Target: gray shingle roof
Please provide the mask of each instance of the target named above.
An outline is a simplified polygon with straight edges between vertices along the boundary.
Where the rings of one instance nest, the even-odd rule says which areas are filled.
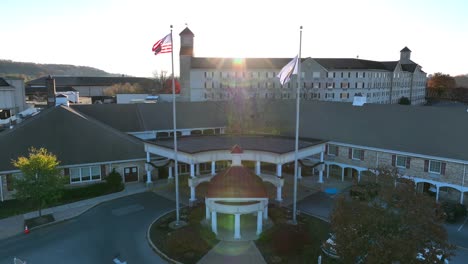
[[[207,57],[193,57],[191,67],[194,69],[223,69],[232,70],[237,68],[242,69],[242,68],[249,69],[280,69],[293,59],[291,58],[223,58],[215,57],[211,58]],[[236,63],[238,60],[243,62],[242,66]]]
[[[468,114],[465,108],[456,108],[446,109],[424,106],[414,106],[366,104],[362,107],[355,107],[349,103],[310,101],[301,101],[300,136],[317,138],[351,144],[428,155],[464,160],[468,161],[468,141],[466,137],[468,133]],[[272,102],[266,105],[263,110],[265,114],[264,118],[275,124],[281,124],[281,131],[283,135],[294,135],[295,124],[294,117],[295,102],[291,101]]]
[[[407,52],[407,51],[411,52],[411,50],[407,47],[406,46],[400,51],[403,52]]]
[[[211,58],[205,57],[193,57],[191,64],[192,69],[206,69],[229,70],[234,70],[238,69],[242,71],[245,69],[267,69],[278,70],[280,69],[292,60],[292,58],[223,58],[215,57]],[[383,62],[350,58],[312,58],[314,60],[328,70],[378,70],[393,71],[398,63],[398,61],[389,61]],[[417,64],[404,64],[405,66],[402,70],[414,72],[416,65]],[[310,58],[301,58],[302,62]],[[238,64],[239,60],[243,64]]]
[[[134,77],[88,77],[82,76],[78,77],[74,76],[51,76],[55,79],[56,87],[65,86],[110,86],[115,84],[128,83],[133,84],[137,83],[143,86],[152,86],[156,85],[156,81],[150,78]],[[40,78],[32,80],[26,83],[27,86],[45,86],[46,76]]]
[[[468,160],[468,141],[466,137],[468,133],[468,114],[465,108],[442,108],[423,106],[414,106],[366,104],[362,107],[354,107],[351,103],[311,101],[304,99],[301,103],[300,138],[316,138],[364,146],[463,160]],[[116,105],[103,105],[73,106],[76,110],[81,111],[107,124],[123,131],[131,131],[156,130],[172,129],[171,104]],[[294,136],[295,118],[295,100],[264,101],[260,99],[259,103],[241,109],[242,117],[245,122],[254,124],[253,130],[260,131],[265,131],[269,129],[280,132],[283,136]],[[228,120],[236,114],[230,113],[225,102],[187,103],[178,103],[178,128],[227,126]]]
[[[93,117],[102,122],[121,131],[131,132],[172,129],[172,103],[161,102],[154,104],[113,104],[91,105],[73,105],[72,108]],[[221,127],[226,125],[225,104],[221,102],[179,102],[177,105],[177,127],[181,129],[186,128],[194,128]]]
[[[188,153],[195,153],[218,150],[228,150],[237,145],[241,147],[244,151],[249,150],[263,151],[280,154],[288,153],[294,151],[295,145],[294,138],[274,136],[269,136],[235,135],[214,135],[210,136],[192,136],[179,138],[177,143],[179,150]],[[173,139],[160,139],[162,140],[148,141],[148,142],[156,145],[172,149],[174,145],[173,143]],[[308,147],[323,143],[323,140],[309,139],[306,141],[303,140],[299,141],[299,149]]]
[[[331,70],[351,69],[356,70],[364,70],[368,69],[379,70],[387,70],[387,67],[383,64],[381,62],[375,61],[366,60],[350,58],[315,58],[316,61],[325,68]]]
[[[44,147],[56,155],[61,162],[61,165],[69,165],[105,162],[145,158],[145,154],[143,148],[143,143],[138,139],[116,130],[78,112],[66,107],[60,106],[60,107],[48,109],[16,126],[14,129],[0,133],[0,144],[2,151],[0,151],[0,171],[16,170],[11,163],[11,159],[15,159],[19,156],[27,156],[29,147]]]

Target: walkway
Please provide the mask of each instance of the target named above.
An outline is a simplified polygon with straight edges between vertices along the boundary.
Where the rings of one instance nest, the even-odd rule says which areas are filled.
[[[251,264],[266,263],[263,257],[253,241],[231,242],[225,241],[221,241],[202,258],[197,264],[209,264],[216,263],[235,264],[239,263],[246,264]]]
[[[43,215],[48,214],[53,214],[55,220],[54,223],[73,218],[85,212],[91,208],[103,202],[130,195],[143,192],[147,190],[145,183],[133,183],[126,185],[123,191],[93,198],[72,203],[49,208],[42,210]],[[2,219],[0,219],[0,240],[9,237],[22,233],[24,230],[24,220],[39,216],[38,210],[20,215]],[[165,181],[158,181],[155,185],[165,184]]]

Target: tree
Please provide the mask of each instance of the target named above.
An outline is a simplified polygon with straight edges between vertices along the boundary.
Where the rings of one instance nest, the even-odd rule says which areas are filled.
[[[30,199],[36,203],[36,207],[39,212],[39,216],[42,216],[42,209],[53,202],[60,198],[61,196],[65,181],[65,178],[61,175],[57,169],[59,162],[54,154],[50,153],[44,148],[36,149],[32,147],[29,151],[29,156],[27,157],[22,156],[17,159],[12,161],[13,165],[21,171],[22,175],[21,177],[16,177],[13,182],[13,185],[16,191],[15,198],[22,200]]]
[[[448,243],[447,233],[443,225],[445,217],[440,205],[436,203],[434,198],[415,191],[413,181],[398,177],[397,172],[389,169],[379,169],[377,191],[374,195],[361,195],[359,200],[343,196],[338,198],[331,217],[331,227],[336,237],[336,250],[345,263],[354,263],[358,260],[362,260],[366,263],[421,263],[421,256],[425,259],[424,263],[443,263],[437,256],[443,252],[445,256],[453,255],[454,247]],[[367,189],[365,185],[359,185],[360,190],[365,193]],[[420,260],[415,259],[420,252]]]
[[[430,93],[440,98],[449,90],[455,88],[456,84],[455,78],[449,75],[450,74],[445,74],[438,72],[431,76],[430,77],[427,83],[428,88]]]
[[[107,96],[114,96],[117,94],[135,94],[142,93],[144,92],[140,85],[136,83],[134,84],[126,83],[124,84],[115,84],[103,90],[103,94]]]
[[[403,97],[400,98],[398,102],[398,104],[403,105],[409,105],[411,104],[411,100],[410,102],[409,98],[403,96]]]

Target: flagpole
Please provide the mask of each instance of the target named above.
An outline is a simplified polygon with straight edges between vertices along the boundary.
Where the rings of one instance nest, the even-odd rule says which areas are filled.
[[[174,145],[174,149],[175,177],[175,181],[176,203],[176,221],[175,225],[178,226],[179,224],[180,219],[179,212],[179,202],[178,169],[178,160],[177,143],[176,122],[176,109],[175,88],[174,68],[173,49],[172,29],[173,27],[174,26],[170,25],[171,43],[171,53],[172,75],[172,83],[173,105],[173,129]]]
[[[296,102],[296,120],[295,143],[294,166],[294,183],[293,206],[293,221],[292,219],[293,224],[297,224],[296,214],[297,208],[296,209],[297,197],[297,191],[298,169],[298,147],[299,129],[299,125],[300,97],[301,75],[301,54],[302,32],[302,26],[300,26],[300,42],[299,46],[298,65],[297,81],[298,83],[297,87]]]

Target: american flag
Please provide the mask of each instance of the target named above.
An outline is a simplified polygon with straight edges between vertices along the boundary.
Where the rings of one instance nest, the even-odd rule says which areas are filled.
[[[156,55],[160,53],[167,53],[172,52],[172,38],[171,33],[159,40],[153,45],[152,50],[154,53]]]

